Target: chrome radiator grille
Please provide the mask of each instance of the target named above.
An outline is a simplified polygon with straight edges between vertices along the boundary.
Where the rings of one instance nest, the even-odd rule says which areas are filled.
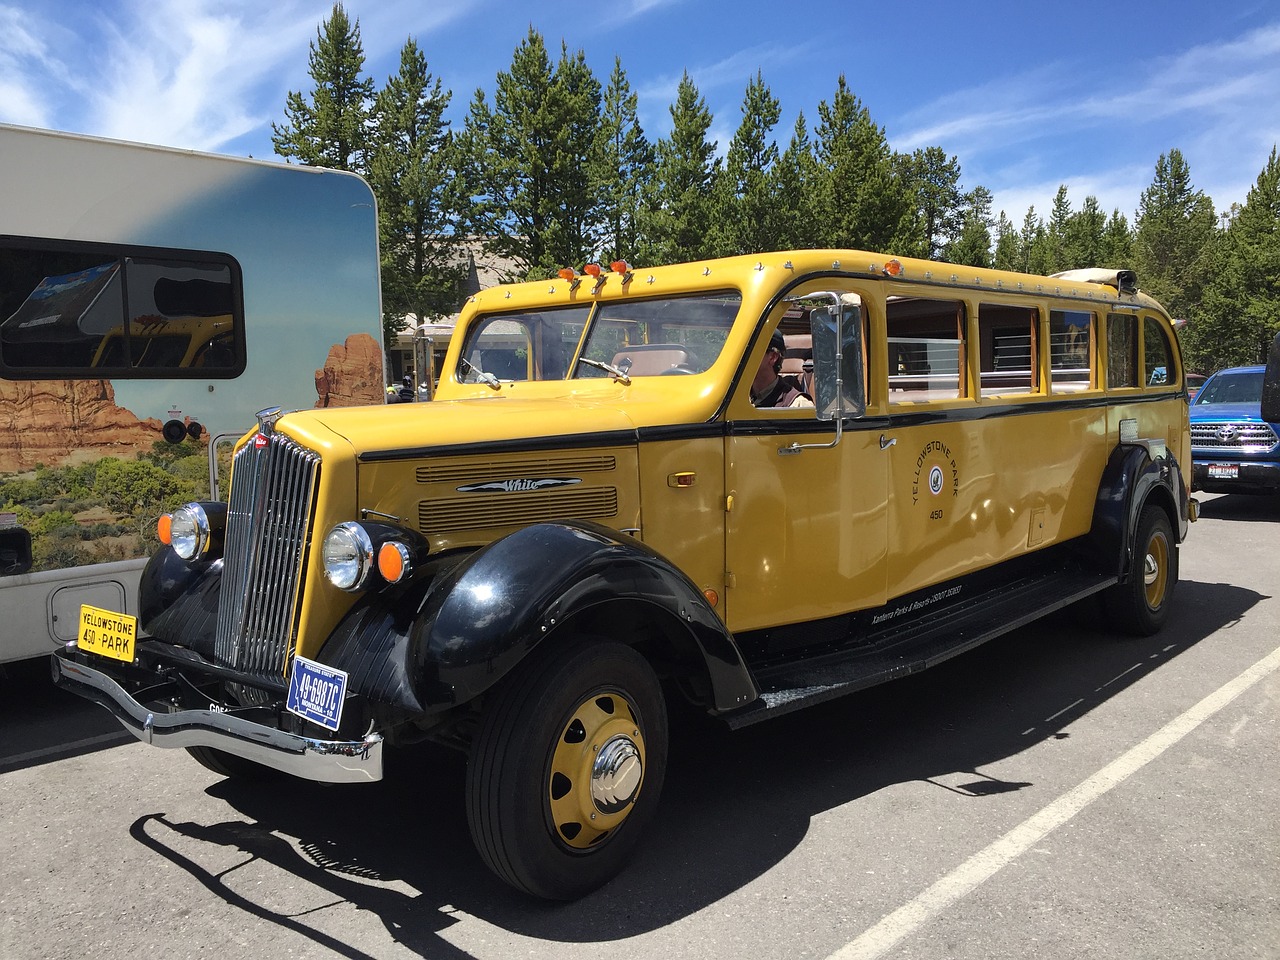
[[[320,457],[285,436],[261,434],[235,454],[224,545],[224,564],[216,632],[215,659],[244,672],[277,679],[282,676],[296,619],[298,593],[301,589],[306,533],[319,481]]]
[[[1191,428],[1192,445],[1198,447],[1246,452],[1266,452],[1276,445],[1278,438],[1275,432],[1268,424],[1243,421],[1238,422],[1203,423],[1192,423]]]

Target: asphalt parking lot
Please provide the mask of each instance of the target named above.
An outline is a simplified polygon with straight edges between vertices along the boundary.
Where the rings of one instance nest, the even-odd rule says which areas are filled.
[[[262,786],[220,780],[178,751],[152,750],[117,731],[106,712],[43,684],[42,667],[11,671],[0,683],[0,817],[7,854],[0,863],[0,956],[7,958],[279,957],[786,958],[1280,958],[1280,767],[1275,758],[1280,704],[1280,499],[1204,496],[1204,515],[1183,547],[1174,618],[1162,634],[1144,641],[1114,637],[1091,608],[1064,611],[923,674],[735,733],[702,719],[680,717],[673,727],[672,765],[649,843],[622,877],[577,904],[547,906],[508,890],[486,871],[471,847],[462,804],[462,762],[414,750],[393,755],[380,785],[325,788],[288,780]]]

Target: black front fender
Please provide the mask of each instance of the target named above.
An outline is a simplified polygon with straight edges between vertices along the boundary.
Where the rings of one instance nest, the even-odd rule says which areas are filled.
[[[653,606],[672,623],[678,623],[700,655],[711,685],[711,708],[716,712],[736,708],[756,698],[756,687],[735,643],[696,586],[685,575],[645,544],[597,524],[564,522],[532,525],[485,547],[427,581],[388,594],[370,596],[351,612],[322,651],[321,660],[350,674],[353,687],[371,698],[417,712],[432,712],[468,702],[488,690],[567,620],[592,608],[622,600]]]

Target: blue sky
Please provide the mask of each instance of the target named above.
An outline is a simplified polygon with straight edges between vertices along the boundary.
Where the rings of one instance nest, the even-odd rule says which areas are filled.
[[[1074,209],[1090,194],[1132,219],[1160,155],[1178,147],[1188,160],[1194,185],[1212,197],[1219,212],[1244,198],[1280,137],[1280,6],[1272,0],[1214,4],[1181,0],[1043,2],[998,0],[980,5],[930,0],[895,5],[844,0],[634,0],[516,3],[499,0],[347,0],[345,8],[360,24],[368,72],[379,86],[398,68],[399,50],[410,35],[423,48],[430,69],[454,95],[449,118],[460,128],[477,87],[489,94],[531,25],[541,33],[555,58],[563,40],[605,82],[618,56],[639,99],[640,119],[651,140],[667,133],[677,83],[687,70],[714,116],[712,134],[723,152],[739,123],[745,85],[759,71],[783,109],[775,136],[784,147],[799,111],[813,128],[819,102],[831,100],[841,73],[898,151],[936,145],[959,158],[965,188],[983,184],[1017,225],[1030,205],[1046,216],[1057,187],[1066,183]],[[309,92],[308,47],[332,0],[29,0],[17,4],[0,0],[0,121],[213,152],[271,158],[271,121],[282,121],[287,91]]]

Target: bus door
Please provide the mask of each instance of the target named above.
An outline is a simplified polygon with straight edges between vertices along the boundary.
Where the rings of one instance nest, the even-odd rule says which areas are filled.
[[[864,429],[858,420],[846,420],[838,440],[832,421],[819,420],[812,403],[785,408],[756,407],[751,398],[752,380],[762,364],[770,364],[768,334],[758,341],[728,408],[731,421],[726,443],[726,573],[729,623],[734,632],[777,627],[783,619],[791,622],[816,621],[883,604],[886,590],[888,453],[882,446],[880,429]],[[811,623],[804,636],[778,636],[777,644],[793,645],[824,642],[819,627]],[[848,308],[864,323],[859,308]]]

